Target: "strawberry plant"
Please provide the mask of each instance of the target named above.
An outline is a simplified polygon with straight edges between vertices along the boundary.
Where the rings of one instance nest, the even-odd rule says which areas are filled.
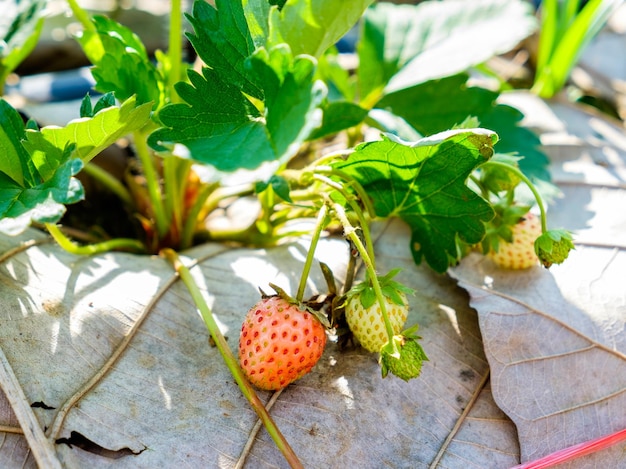
[[[288,460],[295,466],[297,461],[250,385],[269,390],[281,389],[311,370],[323,352],[327,332],[355,336],[368,351],[379,353],[383,377],[391,373],[407,381],[418,376],[427,354],[419,344],[416,324],[403,331],[410,303],[408,288],[391,279],[398,272],[378,273],[370,223],[399,217],[412,231],[408,252],[417,264],[424,262],[439,274],[458,263],[471,247],[482,243],[492,247],[494,231],[508,242],[517,235],[506,224],[498,225],[496,214],[515,211],[520,184],[528,187],[536,200],[542,234],[537,233],[536,251],[545,265],[563,262],[573,245],[566,230],[548,230],[542,198],[534,184],[548,181],[547,158],[538,148],[538,138],[520,124],[521,112],[497,102],[498,92],[471,84],[468,69],[509,48],[533,31],[535,19],[522,1],[424,2],[417,6],[400,6],[363,0],[216,1],[216,6],[197,0],[187,18],[192,30],[187,36],[199,58],[195,67],[182,61],[182,13],[180,1],[172,1],[169,49],[151,59],[136,33],[103,15],[91,17],[73,0],[67,2],[84,29],[76,38],[91,63],[99,99],[84,97],[79,118],[62,127],[42,127],[24,119],[6,100],[0,100],[0,146],[5,156],[0,162],[0,231],[17,234],[31,225],[48,231],[63,248],[77,254],[94,254],[114,250],[159,254],[169,260],[189,289],[218,348],[241,389]],[[240,363],[233,355],[177,252],[207,241],[239,243],[250,246],[273,246],[305,235],[311,240],[297,293],[289,300],[277,286],[278,296],[262,299],[244,320],[239,346]],[[77,175],[83,170],[120,198],[135,228],[135,237],[112,238],[104,231],[90,244],[78,244],[61,225],[66,208],[86,195]],[[339,292],[329,272],[329,299],[319,304],[303,298],[319,238],[327,233],[340,233],[348,240],[353,262]],[[130,138],[136,168],[119,181],[90,162],[96,155],[122,137]],[[240,199],[255,199],[258,210],[245,227],[214,227],[208,221],[217,211]],[[343,67],[335,43],[358,23],[357,68]],[[511,28],[499,41],[485,41],[483,31],[504,23]],[[320,151],[332,138],[346,143],[337,151]],[[357,268],[363,267],[365,280],[352,287]]]

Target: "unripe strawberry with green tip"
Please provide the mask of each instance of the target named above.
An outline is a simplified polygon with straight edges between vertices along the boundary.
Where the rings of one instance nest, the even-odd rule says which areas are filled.
[[[353,335],[365,349],[371,352],[380,352],[381,348],[389,341],[388,333],[386,328],[381,309],[369,276],[365,281],[361,282],[355,286],[346,294],[345,311],[345,318],[349,328]],[[394,269],[384,276],[378,277],[384,300],[385,307],[394,335],[401,331],[408,317],[409,305],[407,294],[412,294],[413,290],[391,279],[398,273],[400,269]]]
[[[399,335],[394,336],[392,343],[386,345],[381,351],[380,361],[381,365],[382,377],[385,378],[389,372],[402,379],[407,382],[411,379],[418,377],[421,373],[422,365],[424,361],[428,361],[428,358],[418,341],[421,337],[417,335],[418,325],[416,324]]]
[[[549,230],[541,235],[535,242],[534,249],[543,266],[547,268],[554,264],[560,264],[566,260],[571,250],[575,249],[571,233],[566,230],[560,229]]]
[[[280,296],[276,295],[263,298],[249,310],[241,329],[239,345],[239,359],[241,367],[249,381],[258,388],[264,390],[276,390],[281,389],[310,372],[322,355],[326,342],[326,333],[324,327],[313,313]]]

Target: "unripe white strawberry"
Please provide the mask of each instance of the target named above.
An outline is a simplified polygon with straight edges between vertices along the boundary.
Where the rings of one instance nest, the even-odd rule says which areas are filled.
[[[361,295],[354,295],[348,302],[345,309],[346,313],[346,320],[350,329],[354,336],[367,351],[374,352],[379,352],[383,345],[389,341],[381,311],[380,306],[377,302],[366,308],[361,304]],[[400,333],[407,319],[408,313],[408,301],[405,294],[400,292],[399,295],[402,299],[403,305],[398,305],[391,301],[389,297],[385,297],[385,306],[395,335]]]
[[[348,293],[345,308],[345,318],[353,335],[365,349],[371,352],[380,352],[381,348],[388,342],[389,338],[380,306],[374,292],[370,278],[354,286]],[[383,276],[378,278],[384,298],[385,307],[394,335],[400,333],[407,319],[409,308],[409,304],[406,294],[414,291],[391,279],[400,271],[396,269]]]
[[[491,248],[487,256],[495,262],[499,267],[517,270],[525,269],[534,266],[538,264],[538,260],[534,246],[535,241],[542,233],[540,220],[533,214],[529,212],[520,219],[520,221],[511,227],[511,242],[500,239],[497,246],[497,251]]]

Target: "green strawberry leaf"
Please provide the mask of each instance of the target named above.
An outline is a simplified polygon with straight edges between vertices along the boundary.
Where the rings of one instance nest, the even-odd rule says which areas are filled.
[[[373,102],[385,92],[397,91],[430,80],[456,74],[484,61],[496,54],[507,51],[533,32],[537,24],[530,5],[520,0],[485,0],[478,2],[461,2],[455,1],[423,2],[416,6],[379,3],[367,10],[364,16],[361,38],[358,48],[359,62],[358,79],[361,102]]]
[[[32,222],[46,223],[59,221],[65,210],[64,205],[77,202],[84,196],[82,185],[74,177],[90,159],[123,135],[143,126],[149,118],[151,105],[147,104],[136,107],[134,98],[130,98],[120,107],[110,107],[97,112],[93,117],[74,120],[65,127],[49,126],[39,130],[25,129],[21,115],[5,101],[0,99],[0,149],[5,157],[0,159],[0,231],[15,233],[23,230]]]
[[[251,77],[246,65],[246,60],[254,51],[257,45],[262,46],[263,42],[260,38],[267,33],[264,16],[268,11],[260,3],[267,4],[267,0],[247,0],[245,9],[254,11],[249,18],[256,38],[260,43],[255,45],[252,35],[245,16],[241,0],[216,0],[217,9],[204,1],[194,1],[192,15],[187,17],[195,32],[186,34],[198,55],[215,73],[223,82],[228,83],[257,99],[264,99],[262,88]]]
[[[461,74],[428,82],[388,94],[375,104],[375,108],[386,110],[404,119],[419,132],[424,135],[428,135],[443,131],[463,122],[469,116],[476,116],[480,122],[481,127],[495,131],[500,137],[498,152],[517,154],[523,158],[519,162],[520,169],[532,179],[551,180],[548,168],[549,161],[546,155],[540,151],[540,141],[532,131],[519,125],[523,117],[521,112],[509,106],[495,103],[499,93],[486,89],[467,85],[467,75]]]
[[[358,125],[364,120],[368,112],[356,104],[346,101],[336,101],[330,102],[326,101],[322,107],[323,115],[321,126],[313,131],[308,139],[313,140],[321,138],[337,133],[342,130]]]
[[[251,104],[236,86],[222,81],[214,70],[205,68],[202,75],[190,70],[189,75],[190,83],[178,83],[176,89],[180,97],[189,104],[171,104],[164,107],[157,116],[164,126],[151,134],[148,141],[150,145],[158,151],[168,151],[174,143],[183,144],[189,151],[188,157],[197,161],[210,164],[223,171],[233,171],[240,168],[251,169],[258,167],[262,162],[273,160],[275,156],[264,124],[260,119],[260,114]]]
[[[116,97],[123,101],[134,95],[137,103],[141,104],[150,102],[156,110],[164,101],[164,81],[156,67],[151,61],[144,46],[139,37],[128,28],[106,17],[95,15],[92,20],[96,30],[86,30],[77,39],[88,58],[94,66],[91,71],[96,82],[95,89],[103,93],[114,92]]]
[[[19,113],[7,102],[0,97],[0,155],[0,173],[11,179],[20,186],[27,184],[35,184],[40,177],[29,156],[26,150],[22,147],[21,142],[24,138],[24,123]]]
[[[137,106],[134,97],[128,99],[119,107],[109,107],[97,112],[92,118],[83,118],[72,121],[64,127],[51,126],[43,128],[39,131],[26,131],[25,136],[26,140],[22,143],[43,180],[49,179],[56,170],[68,145],[76,146],[73,156],[82,160],[85,164],[107,147],[123,136],[142,127],[150,119],[151,104],[147,103]]]
[[[0,172],[0,232],[12,235],[20,233],[32,223],[55,223],[65,214],[65,205],[77,202],[85,197],[82,185],[74,176],[82,169],[83,165],[79,159],[70,159],[71,146],[64,153],[66,161],[59,165],[48,181],[29,187],[24,187],[17,184]]]
[[[411,143],[387,136],[380,141],[361,144],[346,160],[334,165],[357,180],[371,197],[377,217],[399,217],[410,226],[412,233],[410,249],[416,263],[420,263],[423,257],[436,272],[445,272],[450,264],[458,261],[457,238],[470,244],[479,243],[485,234],[484,223],[494,217],[491,205],[466,186],[466,180],[473,171],[492,156],[497,134],[484,129],[463,130],[459,129],[440,133]]]
[[[303,56],[293,58],[285,45],[267,51],[259,48],[247,62],[247,75],[255,77],[255,82],[263,84],[262,114],[244,94],[245,90],[230,82],[224,82],[214,69],[205,68],[202,75],[192,71],[189,75],[191,84],[181,83],[177,85],[178,94],[186,103],[168,105],[159,112],[159,119],[165,127],[154,132],[149,139],[150,145],[159,151],[166,150],[176,143],[183,144],[189,151],[189,155],[181,154],[197,161],[210,164],[222,171],[233,171],[241,168],[254,169],[266,161],[285,161],[290,158],[321,120],[319,106],[325,96],[325,88],[322,83],[314,80],[315,63],[313,59]]]
[[[288,43],[294,55],[305,54],[320,57],[328,48],[332,46],[353,27],[373,0],[297,0],[284,3],[282,9],[272,8],[269,13],[269,30],[270,38],[267,45],[271,47],[283,43]]]
[[[0,21],[0,96],[6,78],[31,52],[37,44],[44,22],[43,14],[46,4],[46,0],[34,0],[29,2],[14,2],[3,5],[3,21]],[[8,20],[14,15],[13,20]]]

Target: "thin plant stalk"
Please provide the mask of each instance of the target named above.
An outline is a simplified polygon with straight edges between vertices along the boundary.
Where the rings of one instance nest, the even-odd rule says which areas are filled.
[[[296,296],[296,301],[301,302],[303,299],[306,287],[306,283],[313,263],[316,247],[322,232],[328,222],[327,218],[328,214],[328,208],[326,204],[323,204],[318,214],[315,231],[314,230],[310,245],[302,272],[299,285]]]
[[[185,249],[191,247],[193,240],[195,229],[199,221],[200,212],[201,212],[207,200],[211,194],[218,187],[219,183],[204,183],[201,188],[194,202],[188,210],[184,219],[180,243],[181,249]]]
[[[365,247],[368,253],[375,270],[375,258],[373,248],[373,243],[368,223],[360,207],[347,191],[343,185],[324,176],[317,174],[313,177],[326,184],[340,192],[344,197],[349,205],[357,216],[365,243]],[[352,186],[356,189],[358,185],[357,193],[362,201],[366,200],[370,202],[367,195],[360,184],[356,183],[357,184]],[[368,206],[364,201],[364,206]],[[374,212],[372,207],[372,211],[370,215]]]
[[[295,453],[273,420],[254,389],[245,376],[239,365],[238,361],[229,347],[211,311],[188,268],[184,265],[175,251],[169,248],[161,250],[161,255],[170,263],[187,288],[204,322],[227,366],[238,385],[242,393],[263,423],[269,435],[292,468],[304,468]]]
[[[346,173],[338,169],[327,166],[317,166],[314,171],[318,173],[329,175],[333,175],[338,177],[345,181],[345,184],[353,188],[364,205],[366,213],[372,218],[376,218],[375,210],[367,193],[358,181]]]
[[[190,160],[183,159],[173,156],[165,156],[161,159],[163,166],[163,185],[164,207],[167,217],[170,221],[169,228],[171,239],[176,240],[181,240],[184,222],[185,198],[185,192],[192,164]]]
[[[169,223],[167,219],[164,206],[159,178],[149,149],[145,137],[141,131],[135,131],[133,135],[136,153],[141,163],[144,175],[146,179],[146,184],[148,191],[158,234],[162,237],[167,233]]]
[[[87,174],[104,186],[114,194],[128,206],[133,206],[134,202],[131,195],[125,186],[121,183],[119,179],[110,174],[110,173],[99,166],[92,163],[89,163],[83,167],[83,172]]]
[[[169,37],[168,52],[170,68],[168,78],[168,87],[170,91],[170,102],[174,103],[179,101],[174,85],[181,79],[182,55],[182,0],[172,0],[171,3],[169,25]]]
[[[373,262],[368,253],[360,238],[356,233],[356,228],[354,228],[346,216],[345,209],[339,203],[331,203],[334,212],[344,229],[344,234],[353,242],[361,257],[371,281],[381,312],[381,313],[389,339],[388,343],[393,345],[393,338],[394,334],[393,327],[390,321],[381,287],[375,270]]]
[[[509,164],[491,160],[483,164],[486,165],[496,166],[509,171],[513,173],[523,181],[528,187],[532,193],[537,203],[540,212],[540,216],[542,232],[544,234],[547,230],[547,216],[544,204],[541,196],[532,182],[523,172],[516,167]]]
[[[91,32],[96,33],[96,26],[92,23],[91,19],[86,11],[81,8],[76,0],[68,0],[68,3],[71,9],[74,16],[81,24],[85,29]]]
[[[138,253],[145,253],[145,247],[139,240],[128,238],[116,238],[98,243],[81,246],[75,243],[65,236],[65,235],[58,226],[52,223],[45,223],[46,228],[55,241],[66,251],[76,255],[94,255],[112,251],[126,251]]]

